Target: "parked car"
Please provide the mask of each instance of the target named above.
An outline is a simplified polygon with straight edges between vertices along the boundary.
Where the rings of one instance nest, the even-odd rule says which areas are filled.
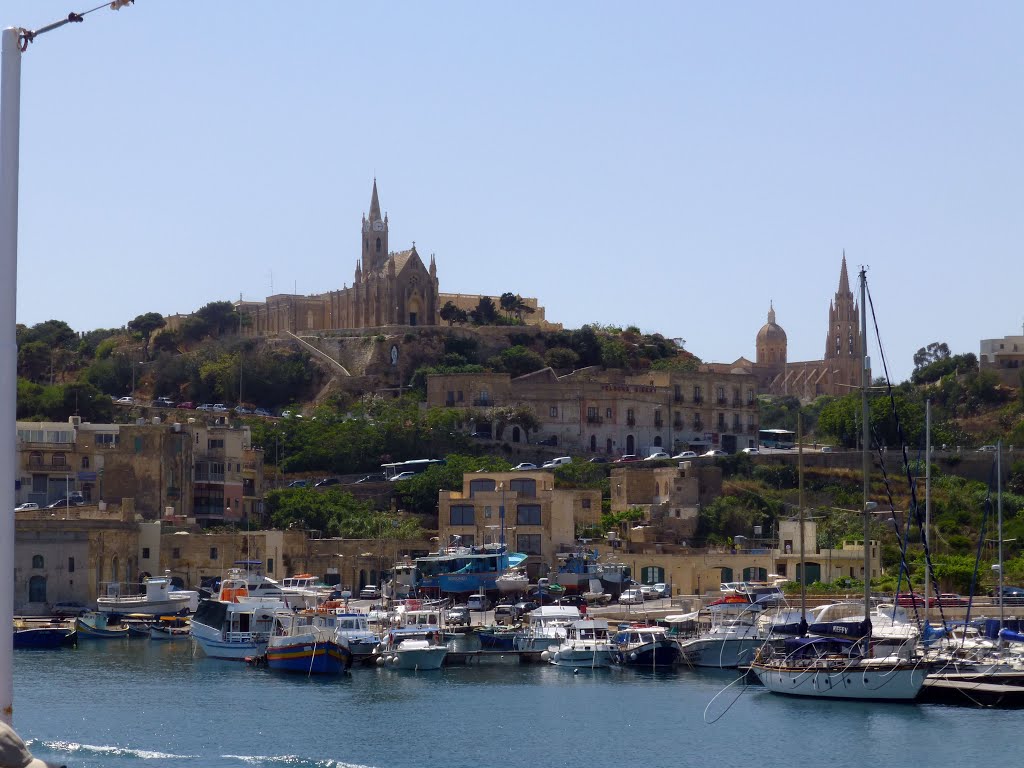
[[[700,456],[704,457],[719,458],[729,456],[725,451],[715,449],[711,449]]]
[[[697,456],[696,452],[688,450],[687,451],[683,451],[671,457],[673,459],[687,459],[696,458]]]
[[[390,481],[394,482],[411,479],[416,476],[417,472],[408,471],[404,471],[390,478]]]
[[[520,613],[521,616],[540,607],[538,603],[532,600],[524,600],[515,604]]]
[[[1010,586],[1004,585],[1002,589],[1003,603],[1006,604],[1015,605],[1024,604],[1024,588],[1016,586]]]
[[[271,415],[270,411],[265,408],[259,407],[254,409],[253,413],[257,416],[266,417],[270,417]]]
[[[491,609],[491,601],[484,595],[474,594],[469,596],[466,607],[470,611],[487,611]]]
[[[197,405],[192,401],[185,401],[178,403],[176,407],[180,409],[195,410]]]
[[[81,603],[76,601],[61,601],[53,604],[50,610],[51,614],[56,617],[76,617],[89,611],[88,607]]]
[[[157,398],[153,401],[153,407],[170,408],[175,408],[175,402],[171,399],[167,397],[162,396]]]
[[[83,506],[85,502],[82,498],[77,497],[65,498],[67,497],[55,500],[46,506],[47,509],[57,509],[72,506]]]
[[[824,445],[826,446],[820,446],[819,451],[822,453],[833,453],[836,449],[831,446]]]
[[[210,412],[214,410],[213,404],[206,403],[196,406],[195,410],[200,411],[205,411]]]
[[[545,588],[541,589],[536,588],[527,593],[528,600],[540,606],[541,605],[547,606],[555,604],[557,601],[559,596],[554,595]]]
[[[543,464],[541,468],[548,469],[553,469],[559,466],[572,463],[572,457],[568,456],[564,456],[560,457],[557,457]]]
[[[522,471],[535,470],[538,468],[536,464],[528,462],[523,462],[511,468],[514,471]]]
[[[624,463],[637,462],[641,460],[640,456],[633,454],[624,454],[619,457],[614,463]]]
[[[131,396],[124,396],[117,398],[115,404],[119,405],[123,405],[130,406],[135,404],[135,399]]]
[[[470,438],[475,439],[488,440],[492,439],[492,433],[488,431],[476,431],[470,434]]]
[[[757,455],[761,453],[758,448],[749,447],[742,449],[741,453],[749,455]]]
[[[670,454],[664,451],[655,451],[646,457],[645,461],[663,460],[671,458]]]
[[[997,452],[997,446],[993,445],[982,445],[978,450],[978,452]]]
[[[355,484],[385,482],[388,480],[384,473],[371,473],[355,481]]]
[[[522,614],[521,610],[515,604],[498,604],[494,610],[494,619],[496,623],[509,623],[514,622],[519,619]]]
[[[608,459],[603,456],[596,456],[589,459],[587,463],[608,463]]]
[[[25,502],[15,507],[15,512],[36,510],[40,509],[39,503],[29,502]]]
[[[648,600],[658,599],[660,595],[653,585],[648,585],[644,584],[639,588],[643,596],[645,601]]]
[[[340,484],[340,479],[333,477],[327,477],[320,480],[315,483],[314,487],[324,487],[336,485]]]
[[[578,608],[587,606],[588,604],[587,600],[580,594],[566,594],[556,598],[558,603],[562,605],[567,605],[574,606]]]
[[[969,598],[954,593],[941,593],[936,602],[943,607],[961,607],[969,605]]]
[[[229,408],[225,404],[221,403],[217,403],[212,406],[212,411],[217,412],[228,412]]]
[[[463,606],[456,606],[447,610],[444,616],[446,625],[454,625],[468,626],[471,622],[469,612],[467,608]]]
[[[287,488],[304,488],[309,487],[310,483],[309,479],[298,479],[292,481],[288,483]]]
[[[618,602],[621,604],[640,604],[644,603],[644,597],[643,592],[638,588],[625,590],[619,597]]]
[[[896,604],[902,606],[907,606],[916,605],[924,608],[924,599],[923,595],[915,592],[909,593],[899,593],[896,597]]]
[[[241,415],[248,415],[253,413],[252,410],[242,405],[239,405],[234,408],[234,413]]]
[[[368,600],[373,600],[381,598],[381,591],[379,587],[372,585],[367,585],[360,590],[359,599]]]
[[[537,445],[551,446],[558,446],[558,440],[557,436],[552,435],[537,441],[536,442]]]

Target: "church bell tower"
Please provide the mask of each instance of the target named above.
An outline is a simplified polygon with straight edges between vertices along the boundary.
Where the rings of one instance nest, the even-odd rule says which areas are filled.
[[[362,217],[362,274],[364,281],[369,275],[377,273],[383,269],[389,252],[388,245],[388,221],[386,215],[382,216],[377,191],[376,179],[374,179],[369,214]]]

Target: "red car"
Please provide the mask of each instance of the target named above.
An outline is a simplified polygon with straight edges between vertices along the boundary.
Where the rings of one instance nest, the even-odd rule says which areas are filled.
[[[181,409],[185,409],[194,410],[196,407],[195,403],[191,401],[185,401],[177,404],[177,408]]]
[[[916,605],[919,607],[924,607],[924,595],[915,592],[913,593],[901,593],[896,596],[896,604],[902,606],[907,606]]]
[[[628,454],[620,456],[618,459],[616,459],[614,463],[622,463],[637,462],[641,461],[641,457],[637,455],[633,454]]]

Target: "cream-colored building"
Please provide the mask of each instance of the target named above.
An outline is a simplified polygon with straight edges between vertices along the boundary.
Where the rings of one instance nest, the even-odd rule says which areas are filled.
[[[226,423],[208,425],[197,420],[180,423],[140,420],[134,424],[92,424],[73,417],[67,422],[17,422],[18,485],[16,503],[32,502],[42,506],[69,495],[80,495],[85,502],[118,502],[124,498],[132,498],[135,512],[147,520],[173,518],[205,524],[250,521],[258,525],[262,518],[263,470],[262,451],[252,446],[249,427],[235,428]]]
[[[688,541],[695,535],[700,507],[709,503],[719,496],[722,490],[722,470],[710,460],[680,461],[676,467],[639,468],[626,466],[613,468],[610,477],[611,511],[621,512],[631,508],[640,508],[646,511],[643,530],[652,525],[657,531],[656,536],[660,541],[678,544]]]
[[[550,367],[512,380],[507,373],[478,373],[429,375],[427,387],[427,407],[456,407],[476,410],[479,421],[488,420],[488,408],[507,406],[528,407],[541,426],[530,441],[546,440],[568,452],[610,456],[667,451],[720,449],[731,453],[757,444],[758,427],[757,382],[752,374],[744,372],[697,372],[651,371],[634,375],[590,366],[559,377]],[[527,443],[527,436],[520,427],[513,425],[494,437],[514,443]]]
[[[1017,335],[994,339],[985,339],[980,342],[979,367],[983,370],[995,372],[1000,378],[1001,383],[1008,386],[1017,387],[1022,387],[1024,367],[1024,336]]]
[[[582,489],[555,489],[553,474],[545,471],[465,473],[461,491],[442,490],[439,494],[439,537],[442,542],[450,542],[455,535],[466,546],[497,543],[504,539],[510,549],[527,555],[527,572],[534,578],[557,565],[557,553],[571,551],[575,546],[577,529],[596,525],[601,517],[601,496],[599,491]]]

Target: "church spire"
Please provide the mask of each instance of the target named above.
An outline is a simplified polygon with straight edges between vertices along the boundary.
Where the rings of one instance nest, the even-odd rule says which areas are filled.
[[[845,255],[845,250],[844,248],[843,253],[840,279],[839,283],[838,294],[844,296],[850,292],[846,260]]]
[[[369,212],[369,219],[371,223],[381,219],[381,213],[378,196],[376,180],[374,177],[371,201]],[[845,265],[844,267],[844,274],[845,272]]]
[[[776,317],[773,305],[773,302],[770,301],[770,308],[767,317],[767,322],[770,324],[776,324]]]

